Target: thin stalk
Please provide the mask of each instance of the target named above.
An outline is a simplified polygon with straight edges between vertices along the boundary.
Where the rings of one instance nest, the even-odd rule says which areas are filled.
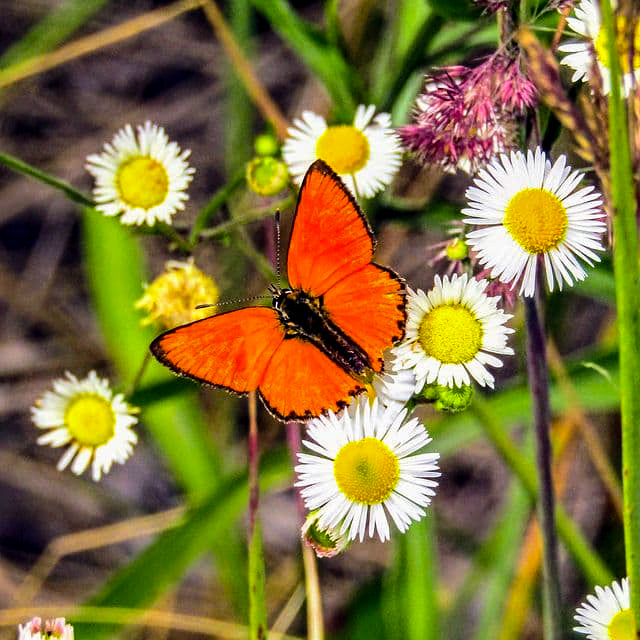
[[[305,588],[307,604],[307,640],[324,640],[324,628],[321,592],[317,568],[317,562],[315,554],[309,546],[302,542],[302,553],[305,576]],[[296,422],[287,422],[286,427],[287,441],[293,464],[297,464],[297,455],[301,448],[300,425]],[[295,494],[300,524],[304,521],[305,515],[304,503],[298,489],[296,489]]]
[[[259,458],[257,416],[257,400],[255,392],[250,392],[249,397],[248,469],[248,487],[249,495],[248,512],[249,572],[249,640],[264,640],[267,636],[266,608],[265,595],[265,574],[258,509],[259,505]]]
[[[534,467],[520,452],[505,432],[503,427],[489,409],[485,400],[477,393],[470,408],[482,426],[488,438],[505,463],[517,477],[533,501],[537,501],[538,493],[536,474]],[[568,550],[589,581],[596,584],[606,584],[613,579],[611,573],[594,550],[584,538],[579,529],[567,514],[562,505],[558,504],[556,508],[556,518],[559,535]]]
[[[93,207],[94,203],[91,197],[77,190],[69,184],[9,154],[0,152],[0,163],[12,170],[35,179],[40,182],[52,187],[60,191],[70,200],[84,206]]]
[[[535,299],[524,297],[527,335],[527,357],[528,377],[532,400],[536,447],[536,465],[539,479],[538,502],[538,517],[542,535],[543,557],[544,623],[545,631],[545,638],[555,640],[561,638],[561,610],[557,542],[555,523],[555,503],[552,472],[552,452],[550,436],[550,419],[549,384],[546,357],[545,339]]]
[[[638,248],[635,198],[626,111],[621,92],[621,81],[620,65],[612,8],[609,0],[601,0],[601,11],[610,63],[611,87],[609,98],[609,136],[613,206],[614,250],[614,269],[619,339],[621,420],[622,434],[622,464],[625,548],[627,574],[630,578],[631,594],[631,608],[634,615],[636,629],[640,629],[640,468],[637,457],[640,446],[640,398],[638,391],[640,380],[637,366],[639,350],[638,343],[637,293],[638,289]]]

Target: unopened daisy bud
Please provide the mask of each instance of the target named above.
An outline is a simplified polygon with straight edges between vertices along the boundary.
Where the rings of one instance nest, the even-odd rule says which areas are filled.
[[[320,511],[316,510],[309,513],[301,529],[301,537],[304,542],[313,549],[318,557],[332,557],[344,551],[350,544],[348,536],[346,532],[341,534],[337,527],[321,528],[318,523]]]
[[[54,620],[46,620],[43,626],[41,618],[35,617],[24,625],[19,625],[18,636],[18,640],[74,640],[74,631],[72,625],[65,623],[65,618],[58,618]]]
[[[144,295],[135,303],[135,307],[147,311],[149,315],[141,321],[144,326],[155,322],[162,328],[171,328],[206,317],[212,313],[212,306],[198,309],[198,305],[215,305],[218,299],[219,291],[213,279],[206,275],[190,261],[185,262],[171,261],[166,263],[165,271],[146,287]]]
[[[272,135],[268,133],[258,135],[254,142],[254,151],[259,156],[273,156],[277,154],[279,149],[279,144],[276,138]]]
[[[289,175],[286,165],[282,161],[270,156],[261,156],[253,159],[246,165],[246,178],[249,188],[258,194],[265,196],[271,196],[276,194],[283,190],[287,185],[289,180]]]
[[[32,419],[36,427],[48,431],[37,439],[38,444],[56,447],[69,446],[56,466],[61,471],[71,464],[71,471],[80,476],[91,463],[93,481],[99,481],[103,473],[108,473],[114,461],[123,464],[131,455],[137,436],[131,427],[139,420],[133,414],[138,413],[138,409],[127,404],[122,394],[113,395],[108,380],[99,378],[95,371],[91,371],[85,379],[79,380],[68,371],[65,378],[53,381],[53,391],[46,391],[31,409]]]
[[[448,244],[445,250],[447,258],[452,261],[463,260],[467,258],[469,254],[469,250],[468,246],[463,239],[458,237],[453,240],[450,244]]]
[[[194,172],[186,160],[191,151],[182,151],[175,142],[171,142],[162,127],[148,122],[138,127],[136,133],[129,124],[116,133],[111,143],[105,143],[103,153],[90,155],[86,162],[86,168],[96,181],[93,192],[97,210],[108,216],[122,215],[120,220],[123,224],[154,225],[157,221],[169,224],[174,213],[183,209],[188,198],[186,191]]]
[[[444,411],[453,413],[464,411],[470,405],[473,395],[473,387],[470,385],[466,385],[449,387],[444,385],[433,384],[426,385],[422,392],[422,396],[434,403],[435,408],[440,411]]]

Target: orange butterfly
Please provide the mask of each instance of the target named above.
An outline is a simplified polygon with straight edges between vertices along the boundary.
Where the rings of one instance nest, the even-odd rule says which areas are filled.
[[[337,175],[319,159],[308,170],[302,184],[295,213],[287,258],[287,269],[290,288],[280,289],[272,285],[273,307],[249,307],[215,315],[165,332],[153,341],[150,349],[159,361],[177,373],[211,385],[239,393],[258,390],[264,403],[273,415],[282,420],[305,420],[329,410],[336,411],[348,404],[350,397],[362,391],[367,374],[383,371],[383,352],[403,337],[406,317],[404,282],[394,271],[372,262],[375,241],[367,221],[351,194]]]

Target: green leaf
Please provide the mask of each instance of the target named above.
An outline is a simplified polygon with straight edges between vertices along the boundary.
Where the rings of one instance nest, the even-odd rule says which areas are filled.
[[[387,579],[383,595],[385,614],[385,638],[391,639],[420,640],[436,640],[439,636],[438,612],[436,588],[437,576],[437,557],[435,549],[435,530],[433,509],[429,509],[427,515],[420,521],[412,524],[406,534],[394,536],[394,561]]]
[[[199,504],[188,511],[181,523],[159,535],[153,542],[128,565],[119,571],[96,596],[90,598],[86,604],[91,606],[141,608],[149,607],[165,592],[179,581],[199,556],[210,549],[212,541],[222,537],[232,535],[231,525],[245,507],[248,496],[246,471],[226,478],[220,481],[218,488]],[[291,472],[288,452],[281,450],[262,457],[261,466],[261,487],[264,491],[289,481]],[[97,640],[110,637],[119,629],[119,625],[82,622],[74,624],[76,637]]]

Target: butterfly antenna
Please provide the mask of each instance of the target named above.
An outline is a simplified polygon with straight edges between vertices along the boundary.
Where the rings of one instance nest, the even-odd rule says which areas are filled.
[[[264,294],[238,299],[228,300],[223,302],[215,303],[200,304],[195,307],[197,309],[201,309],[213,307],[217,307],[259,300],[270,300],[273,296]]]
[[[282,287],[281,286],[281,258],[280,243],[281,239],[280,220],[280,210],[278,209],[275,214],[274,221],[275,245],[276,279],[278,288]]]

